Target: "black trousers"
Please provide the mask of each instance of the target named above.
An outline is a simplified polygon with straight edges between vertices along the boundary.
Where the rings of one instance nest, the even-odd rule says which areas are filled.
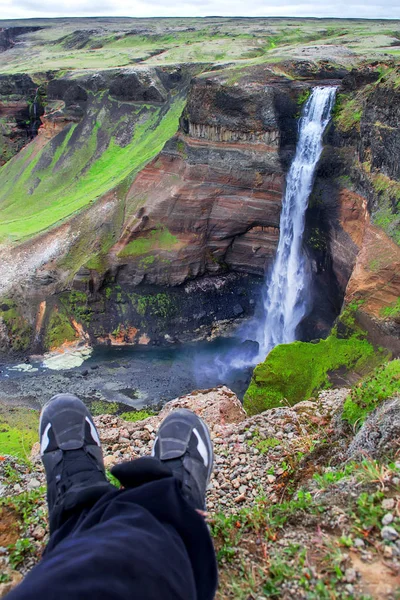
[[[88,500],[83,496],[73,509],[61,510],[53,521],[56,525],[41,562],[27,575],[23,582],[6,597],[10,600],[213,600],[217,585],[217,568],[212,541],[205,520],[188,503],[182,495],[179,482],[169,474],[157,460],[148,458],[121,465],[114,471],[127,489],[102,492],[101,498]]]

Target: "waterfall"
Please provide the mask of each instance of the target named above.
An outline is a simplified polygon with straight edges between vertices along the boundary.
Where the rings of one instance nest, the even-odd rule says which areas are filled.
[[[280,220],[280,234],[277,252],[271,274],[266,280],[263,304],[263,316],[256,325],[256,337],[259,344],[259,354],[256,361],[264,360],[269,351],[276,345],[294,341],[297,327],[307,311],[307,290],[309,282],[307,265],[302,250],[305,216],[312,187],[315,170],[322,151],[322,140],[325,129],[329,122],[336,92],[335,87],[315,87],[312,92],[305,106],[299,125],[299,137],[294,159],[288,173]]]
[[[265,280],[261,316],[259,315],[237,332],[238,338],[244,342],[225,352],[216,354],[210,364],[201,363],[201,373],[213,375],[216,371],[221,382],[230,385],[235,372],[247,369],[264,360],[273,347],[279,344],[293,342],[296,338],[296,330],[308,309],[309,269],[302,250],[305,216],[312,187],[316,167],[322,151],[322,141],[324,132],[329,122],[336,92],[336,87],[315,87],[312,92],[304,108],[299,124],[299,136],[295,156],[288,173],[280,220],[280,234],[276,257],[271,273]]]

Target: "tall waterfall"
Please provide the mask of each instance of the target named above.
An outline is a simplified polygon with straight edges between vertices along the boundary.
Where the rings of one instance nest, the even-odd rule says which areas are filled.
[[[330,119],[336,91],[335,87],[315,87],[312,92],[305,106],[299,125],[299,137],[295,157],[288,173],[280,220],[280,234],[277,252],[271,275],[266,280],[263,317],[257,325],[257,340],[259,344],[259,354],[256,361],[263,360],[270,350],[278,344],[291,342],[295,340],[296,329],[307,310],[308,269],[302,250],[302,245],[305,222],[305,215],[313,183],[314,172],[322,151],[322,140],[324,131]]]

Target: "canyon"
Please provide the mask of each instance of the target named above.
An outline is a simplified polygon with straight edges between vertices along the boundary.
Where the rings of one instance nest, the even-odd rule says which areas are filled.
[[[304,99],[314,85],[336,84],[340,105],[328,132],[306,220],[305,247],[313,272],[314,304],[302,325],[305,340],[325,336],[341,309],[343,301],[360,300],[359,317],[377,341],[399,352],[399,326],[396,315],[399,292],[399,267],[396,161],[392,161],[398,141],[395,125],[399,110],[395,82],[399,72],[396,66],[369,65],[344,73],[342,68],[331,69],[328,80],[325,65],[303,62],[284,65],[226,69],[196,75],[204,66],[123,69],[54,78],[39,87],[46,100],[38,135],[2,168],[2,325],[1,346],[4,351],[39,351],[89,336],[91,343],[165,343],[165,336],[182,341],[209,337],[213,331],[232,329],[237,318],[246,318],[254,312],[263,275],[271,267],[279,236],[279,216],[286,175],[297,141],[297,120]],[[36,86],[29,77],[7,75],[2,86],[2,111],[14,111],[15,119],[21,107],[4,99],[30,93]],[[342,116],[354,102],[360,103],[360,119],[349,126]],[[390,115],[381,102],[386,93],[394,94]],[[391,152],[378,139],[390,134]],[[384,67],[391,73],[387,81],[381,74]]]

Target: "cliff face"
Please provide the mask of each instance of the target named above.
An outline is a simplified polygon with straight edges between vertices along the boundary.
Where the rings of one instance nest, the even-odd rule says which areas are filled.
[[[279,236],[279,220],[285,177],[296,143],[298,117],[308,89],[321,81],[322,73],[305,70],[302,82],[262,66],[239,72],[229,70],[196,76],[193,68],[126,69],[54,79],[47,86],[47,103],[38,137],[3,169],[2,237],[4,262],[2,328],[3,349],[10,343],[10,329],[22,319],[26,333],[14,349],[37,347],[54,347],[66,340],[89,339],[94,343],[148,343],[192,339],[217,335],[254,311],[265,272],[272,263]],[[343,73],[329,72],[329,82],[342,86],[307,216],[306,247],[313,270],[314,307],[302,326],[303,340],[326,335],[344,300],[361,299],[360,309],[381,328],[383,336],[396,337],[396,319],[381,313],[396,305],[398,247],[393,243],[387,244],[385,234],[370,221],[391,196],[397,164],[369,133],[371,120],[382,130],[389,127],[392,147],[397,141],[393,110],[386,114],[380,107],[377,68],[370,68],[363,76],[352,74],[339,81]],[[347,104],[364,86],[370,87],[366,102],[368,109],[350,128],[345,118]],[[372,176],[359,168],[370,155],[371,169],[392,182],[383,199]],[[373,263],[372,276],[364,264],[379,246],[379,257],[387,257],[385,264]]]
[[[0,75],[0,167],[13,157],[16,154],[35,136],[41,123],[40,118],[44,112],[40,96],[37,92],[38,87],[28,75],[22,74],[20,75]],[[0,51],[1,53],[2,36],[3,33],[0,29]]]
[[[186,109],[177,128],[192,71],[179,69],[129,70],[54,80],[47,85],[47,106],[38,138],[8,165],[4,173],[4,224],[9,220],[7,235],[21,236],[21,230],[31,239],[5,249],[9,287],[3,280],[3,298],[17,295],[37,340],[49,338],[43,331],[55,321],[54,312],[85,325],[93,341],[116,343],[163,340],[165,335],[195,339],[225,328],[224,323],[252,313],[265,269],[271,264],[278,239],[279,214],[286,168],[295,145],[298,86],[263,69],[251,83],[238,87],[214,76],[192,80]],[[30,264],[26,274],[30,292],[20,290],[24,274],[23,257],[29,252]],[[23,227],[17,223],[16,207],[25,194],[29,198],[18,214],[23,217]],[[7,327],[14,304],[5,302],[3,314]],[[11,275],[16,264],[22,264],[18,283]],[[31,174],[26,182],[19,177],[29,164]],[[75,340],[77,331],[69,329],[69,337]],[[184,288],[170,289],[196,279]],[[39,310],[44,299],[48,308]],[[40,226],[48,230],[40,235]]]
[[[400,97],[397,87],[400,71],[393,66],[374,65],[351,73],[345,78],[338,92],[338,98],[333,123],[319,168],[309,213],[309,222],[315,224],[316,219],[323,223],[321,244],[330,260],[340,289],[344,291],[346,304],[357,303],[357,319],[369,333],[373,341],[389,348],[398,356],[400,349],[400,318],[399,305],[400,289],[399,268],[400,250],[399,246],[400,217],[399,210],[400,186],[397,156],[400,139],[398,124],[400,117]]]
[[[136,283],[143,281],[159,284],[179,284],[190,278],[212,273],[222,273],[228,269],[262,276],[270,264],[277,245],[280,208],[285,176],[285,167],[280,154],[292,151],[297,106],[293,99],[296,92],[278,84],[254,82],[251,88],[226,86],[216,77],[207,79],[203,77],[192,82],[187,104],[178,134],[167,143],[160,155],[139,174],[128,193],[128,197],[137,204],[145,197],[143,208],[125,222],[122,236],[111,254]],[[171,260],[168,270],[158,259],[148,265],[143,265],[143,255],[135,250],[138,240],[149,239],[159,228],[161,223],[177,239],[165,255],[165,249],[154,247],[153,256]],[[282,135],[280,121],[293,124],[292,139],[288,142]]]

